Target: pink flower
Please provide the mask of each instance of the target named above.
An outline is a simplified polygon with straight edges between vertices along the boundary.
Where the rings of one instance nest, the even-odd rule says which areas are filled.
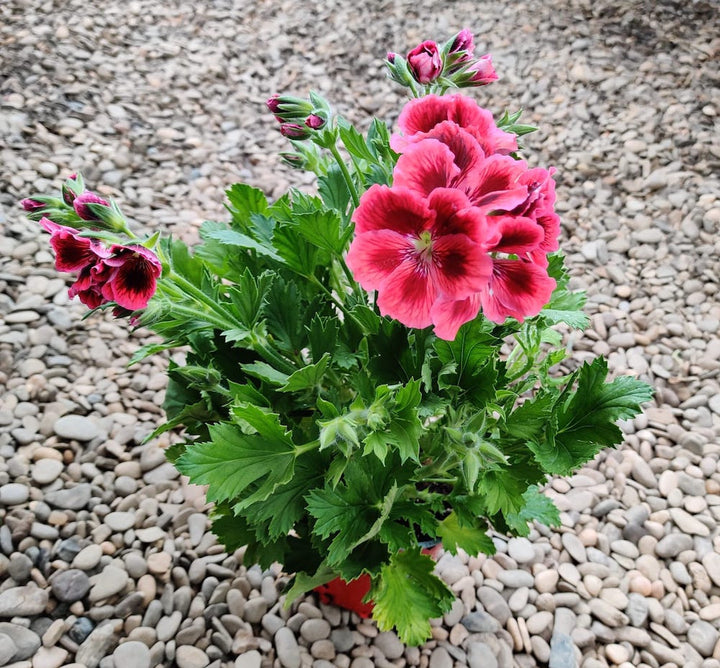
[[[84,220],[89,221],[97,221],[99,217],[92,213],[87,204],[96,204],[108,207],[110,206],[108,202],[96,194],[90,191],[86,191],[79,195],[72,201],[72,205],[77,215]]]
[[[547,271],[539,265],[518,259],[494,259],[492,277],[487,287],[481,291],[480,297],[484,315],[492,321],[500,324],[508,317],[512,317],[521,322],[526,318],[537,315],[548,302],[556,285],[555,280],[548,276]]]
[[[108,301],[104,296],[102,290],[103,286],[109,275],[109,268],[101,261],[96,264],[87,266],[81,271],[76,281],[69,287],[68,294],[70,298],[78,297],[80,301],[91,309],[95,309]]]
[[[469,79],[467,85],[477,86],[486,85],[498,79],[496,72],[492,64],[492,57],[489,53],[481,57],[469,66],[465,73],[473,75]]]
[[[519,182],[520,177],[526,170],[525,163],[497,154],[480,159],[475,158],[483,153],[469,133],[457,133],[451,143],[455,152],[446,144],[434,138],[426,138],[408,146],[397,162],[393,178],[394,185],[408,188],[427,198],[435,188],[456,188],[465,193],[472,205],[487,213],[497,210],[510,210],[527,200],[527,187]],[[456,163],[456,153],[460,162],[463,167]],[[467,155],[476,157],[468,160]]]
[[[56,258],[55,267],[58,271],[67,272],[81,271],[92,266],[100,259],[109,256],[109,252],[100,244],[92,239],[79,236],[78,231],[72,228],[57,224],[45,217],[40,220],[40,225],[51,234],[50,244],[54,251]]]
[[[421,43],[407,54],[407,61],[410,72],[417,81],[422,84],[427,84],[433,81],[440,75],[443,65],[438,46],[434,41],[427,40]]]
[[[102,267],[97,269],[96,283],[102,284],[101,293],[106,300],[115,302],[120,306],[129,310],[144,309],[156,290],[156,283],[162,272],[162,264],[155,254],[150,250],[142,246],[129,246],[113,245],[110,249],[111,256],[102,260]]]
[[[443,314],[433,314],[433,305],[440,299],[452,301],[462,299],[480,291],[489,281],[492,264],[486,250],[490,237],[497,239],[482,212],[473,207],[462,191],[438,187],[425,198],[408,188],[373,185],[363,196],[354,216],[356,236],[349,249],[346,262],[364,289],[378,291],[377,303],[381,313],[396,319],[409,327],[423,328],[433,324],[444,332]]]
[[[518,150],[516,135],[500,130],[495,123],[491,112],[481,107],[469,97],[459,94],[439,96],[432,94],[407,102],[398,119],[398,125],[403,135],[394,134],[391,138],[391,147],[397,152],[402,153],[408,145],[424,138],[438,125],[445,121],[452,121],[474,136],[487,156],[494,153],[508,154]]]

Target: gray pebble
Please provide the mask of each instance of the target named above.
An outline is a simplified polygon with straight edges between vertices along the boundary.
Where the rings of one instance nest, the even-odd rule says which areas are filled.
[[[301,664],[301,658],[298,644],[294,634],[289,628],[283,627],[276,632],[274,640],[276,651],[281,664],[285,668],[299,668]]]
[[[87,594],[90,589],[90,581],[85,572],[79,569],[67,569],[69,570],[59,572],[52,577],[50,581],[53,593],[58,600],[71,603],[80,600]]]
[[[100,431],[94,421],[89,418],[78,415],[65,415],[56,420],[53,427],[55,434],[62,438],[70,440],[76,440],[85,442],[90,441],[99,435]]]
[[[115,668],[150,668],[150,650],[144,643],[137,641],[131,641],[120,644],[112,654]]]

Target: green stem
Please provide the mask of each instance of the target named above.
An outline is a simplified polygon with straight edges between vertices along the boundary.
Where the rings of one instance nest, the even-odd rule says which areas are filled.
[[[345,163],[340,154],[335,143],[329,146],[329,148],[339,167],[348,187],[355,208],[359,207],[359,198],[357,190]]]
[[[313,450],[318,448],[320,444],[319,440],[316,440],[303,445],[296,445],[294,449],[295,449],[295,455],[296,457]]]

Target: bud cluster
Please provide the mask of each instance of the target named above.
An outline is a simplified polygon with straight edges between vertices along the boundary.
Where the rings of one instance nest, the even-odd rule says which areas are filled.
[[[411,89],[416,96],[430,92],[443,92],[452,87],[461,88],[487,85],[498,78],[493,66],[491,55],[487,54],[476,58],[474,54],[474,36],[468,29],[463,29],[441,46],[430,40],[424,41],[410,51],[403,57],[395,53],[388,53],[385,61],[389,77],[398,83]],[[425,89],[418,91],[418,84]]]
[[[323,129],[328,123],[330,116],[330,111],[326,101],[315,93],[311,93],[309,100],[287,95],[274,95],[266,101],[266,105],[280,124],[280,132],[287,138],[299,141],[311,138],[314,132]]]

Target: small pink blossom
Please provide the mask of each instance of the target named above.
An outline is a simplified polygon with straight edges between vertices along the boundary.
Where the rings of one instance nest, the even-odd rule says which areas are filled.
[[[79,195],[72,201],[72,205],[77,215],[84,220],[89,221],[97,221],[99,217],[92,213],[87,204],[96,204],[108,207],[111,205],[108,202],[96,194],[90,191],[86,191]]]
[[[326,124],[325,119],[320,116],[316,114],[310,114],[305,120],[305,125],[310,128],[315,130],[320,129]]]
[[[497,210],[510,210],[527,199],[527,187],[519,182],[520,176],[526,170],[525,163],[497,154],[469,162],[462,160],[465,167],[461,168],[455,161],[455,155],[449,146],[434,138],[427,138],[408,146],[398,160],[394,172],[393,181],[395,185],[411,189],[426,197],[436,188],[456,188],[465,193],[472,205],[487,213]],[[476,156],[482,154],[471,135],[465,133],[465,137],[458,136],[459,146],[466,142],[472,145],[461,151]]]
[[[98,277],[97,282],[102,284],[101,293],[106,300],[116,302],[118,305],[131,311],[145,308],[156,289],[156,283],[162,272],[162,264],[155,254],[151,250],[139,245],[129,246],[113,245],[110,249],[111,256],[102,260],[102,269],[98,269]]]
[[[474,86],[487,85],[497,80],[498,76],[492,64],[492,57],[489,53],[482,56],[469,66],[465,73],[473,75],[469,79],[469,83]]]
[[[424,138],[438,125],[445,121],[452,121],[475,137],[487,156],[494,153],[509,154],[517,150],[517,137],[497,127],[491,112],[481,107],[473,99],[461,94],[439,96],[433,94],[408,101],[398,119],[398,126],[402,134],[393,134],[390,141],[392,148],[397,152],[403,152],[408,145]]]
[[[441,74],[443,65],[438,46],[434,41],[427,40],[421,43],[407,54],[407,61],[409,69],[416,81],[422,84],[428,84],[435,80]]]

